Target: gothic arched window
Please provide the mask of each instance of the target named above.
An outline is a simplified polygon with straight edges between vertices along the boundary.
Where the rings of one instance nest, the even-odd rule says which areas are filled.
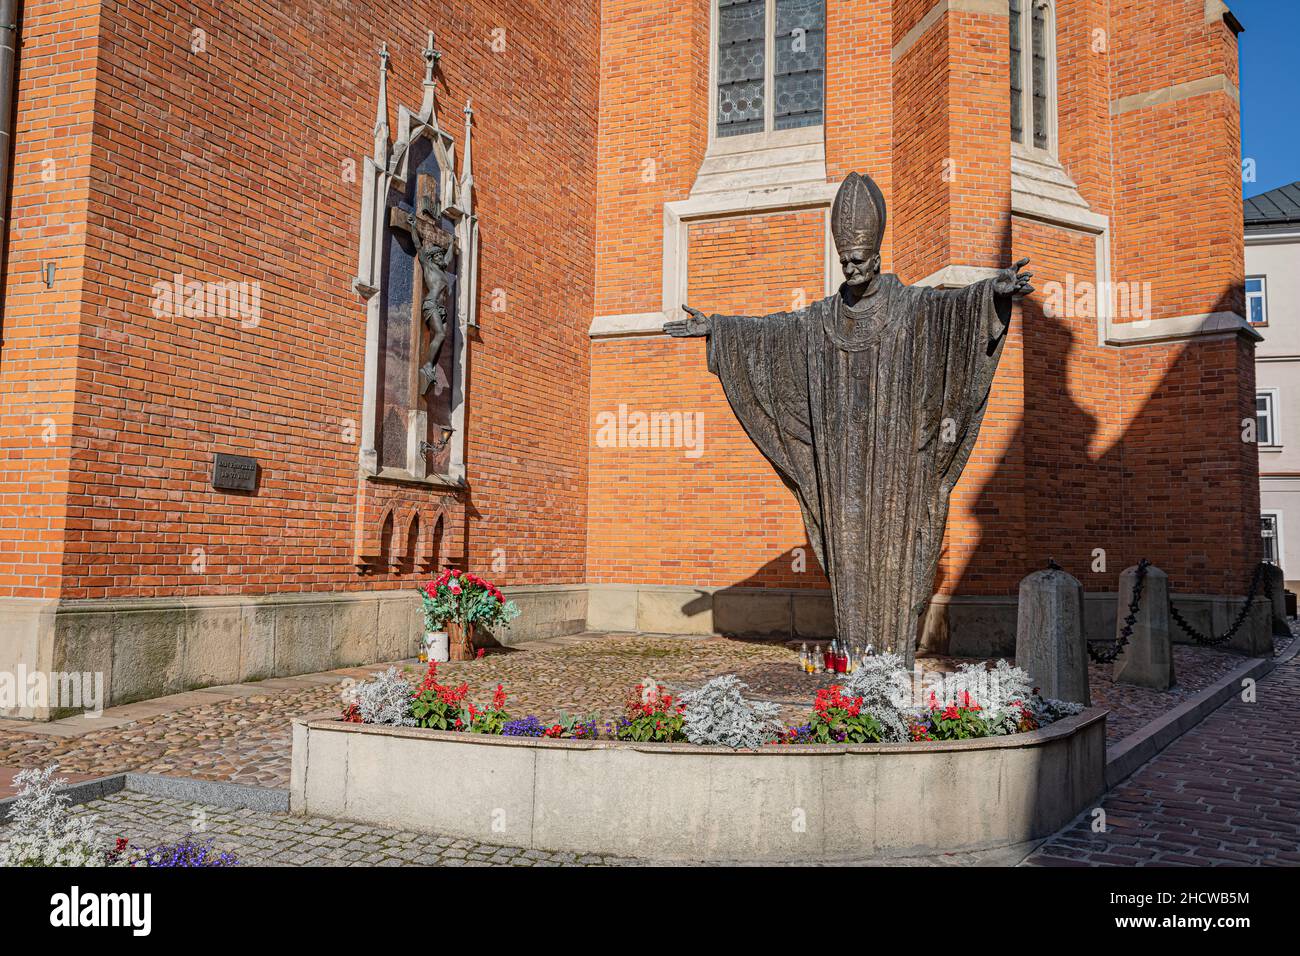
[[[823,125],[825,45],[825,0],[716,0],[714,77],[715,95],[715,134],[721,137]]]
[[[1009,0],[1011,134],[1013,141],[1047,151],[1055,151],[1056,103],[1056,65],[1054,9],[1051,0]]]

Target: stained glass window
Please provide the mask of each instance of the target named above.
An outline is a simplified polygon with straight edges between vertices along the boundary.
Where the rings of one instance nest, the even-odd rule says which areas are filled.
[[[716,133],[719,137],[821,125],[824,121],[825,25],[825,0],[718,0],[716,66],[717,108]]]
[[[1021,42],[1022,16],[1021,0],[1010,0],[1009,30],[1010,40],[1010,80],[1011,102],[1011,128],[1013,142],[1023,143],[1023,120],[1022,115],[1023,103],[1022,58]]]
[[[1050,0],[1008,0],[1010,60],[1010,119],[1012,141],[1025,144],[1027,135],[1035,148],[1047,150],[1052,148],[1052,122],[1055,110],[1053,84],[1055,69]]]
[[[719,0],[717,42],[717,136],[727,136],[762,131],[764,127],[764,97],[766,30],[766,0]]]
[[[774,88],[775,94],[773,120],[775,130],[820,125],[823,121],[825,34],[824,0],[775,0],[774,63]]]
[[[1033,126],[1034,146],[1041,149],[1048,148],[1048,91],[1046,25],[1046,11],[1043,4],[1034,2],[1032,13],[1032,52],[1033,74],[1032,78]]]

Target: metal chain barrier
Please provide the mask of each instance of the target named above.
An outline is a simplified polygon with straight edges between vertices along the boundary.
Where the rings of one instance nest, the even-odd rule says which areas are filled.
[[[1217,636],[1203,634],[1188,623],[1169,597],[1169,615],[1175,622],[1194,642],[1203,646],[1218,646],[1232,639],[1249,617],[1251,607],[1261,587],[1266,597],[1272,600],[1272,586],[1264,574],[1269,564],[1262,562],[1256,567],[1244,604],[1233,623],[1224,634]],[[1085,642],[1089,656],[1094,662],[1102,664],[1113,663],[1130,641],[1139,608],[1149,561],[1143,557],[1137,566],[1132,599],[1118,638],[1113,641],[1099,641]],[[1049,560],[1049,567],[1058,567],[1054,561]],[[1098,643],[1105,646],[1097,648]]]
[[[1147,572],[1150,562],[1143,557],[1137,565],[1132,598],[1129,605],[1129,611],[1118,636],[1114,641],[1085,642],[1089,657],[1095,662],[1101,664],[1113,663],[1118,657],[1130,640],[1139,609]],[[1095,644],[1108,645],[1103,648],[1096,648]]]
[[[1188,623],[1174,605],[1170,596],[1169,611],[1170,616],[1177,624],[1195,643],[1205,646],[1218,646],[1230,640],[1239,630],[1248,618],[1251,607],[1262,583],[1266,597],[1272,599],[1272,585],[1265,578],[1264,572],[1268,567],[1267,562],[1261,562],[1256,568],[1243,607],[1230,627],[1223,635],[1216,637],[1203,634]]]

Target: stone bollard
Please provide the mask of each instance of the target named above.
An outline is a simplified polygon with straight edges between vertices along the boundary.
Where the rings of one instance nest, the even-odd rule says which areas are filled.
[[[1285,586],[1285,575],[1281,567],[1270,563],[1263,572],[1265,584],[1271,588],[1271,632],[1273,636],[1284,637],[1289,637],[1291,633],[1286,615]]]
[[[1027,575],[1020,584],[1019,593],[1015,658],[1017,665],[1029,673],[1043,697],[1090,705],[1087,652],[1083,631],[1083,590],[1080,582],[1062,569],[1050,568]]]
[[[1147,569],[1140,603],[1129,643],[1120,653],[1113,666],[1113,676],[1116,681],[1165,691],[1175,683],[1168,607],[1168,575],[1151,564]],[[1137,576],[1137,566],[1126,569],[1121,575],[1116,610],[1116,636],[1118,640],[1128,613]]]
[[[1226,648],[1249,657],[1271,658],[1273,654],[1272,606],[1268,599],[1261,595],[1254,598],[1246,619],[1231,640],[1226,643]]]

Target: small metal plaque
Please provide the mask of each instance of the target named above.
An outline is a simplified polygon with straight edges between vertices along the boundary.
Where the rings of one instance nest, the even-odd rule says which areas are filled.
[[[253,458],[230,454],[216,453],[214,457],[211,483],[215,490],[252,491],[256,489],[259,467],[257,460]]]

